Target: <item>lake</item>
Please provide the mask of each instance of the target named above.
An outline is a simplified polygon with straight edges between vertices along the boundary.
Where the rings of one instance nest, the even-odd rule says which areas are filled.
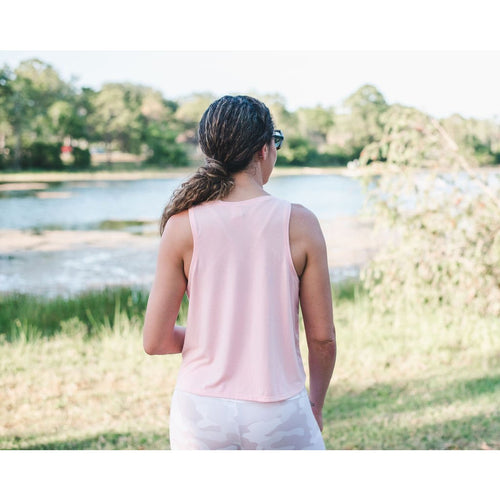
[[[149,287],[154,274],[158,242],[158,222],[164,207],[173,191],[185,178],[170,179],[149,179],[125,181],[75,181],[48,183],[35,189],[0,191],[0,228],[3,238],[19,239],[23,235],[38,239],[22,246],[4,241],[3,245],[7,250],[0,248],[0,292],[28,292],[51,296],[71,294],[88,289],[120,285]],[[322,222],[357,216],[363,205],[364,196],[361,180],[341,175],[282,175],[271,178],[265,188],[271,194],[303,205],[312,210]],[[357,275],[360,266],[340,266],[336,268],[334,280]],[[55,246],[52,240],[48,243],[43,240],[43,235],[55,230],[71,231],[62,234],[62,239]],[[128,233],[129,240],[117,238],[124,231]],[[85,234],[104,236],[100,237],[81,239]]]
[[[185,179],[146,179],[129,181],[79,181],[47,183],[45,189],[0,192],[0,229],[32,229],[36,230],[53,229],[104,229],[107,222],[132,221],[158,221],[165,205],[173,191]],[[341,175],[287,175],[271,178],[265,188],[270,194],[302,204],[310,209],[320,218],[330,218],[340,215],[354,215],[358,213],[363,203],[363,191],[359,180]]]

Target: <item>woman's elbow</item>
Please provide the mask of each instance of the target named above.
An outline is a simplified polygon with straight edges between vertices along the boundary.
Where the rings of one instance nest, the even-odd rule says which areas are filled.
[[[170,342],[166,343],[165,341],[160,342],[157,340],[149,338],[145,335],[143,338],[143,347],[146,354],[151,355],[155,355],[176,354],[180,352],[178,348]]]
[[[144,338],[143,342],[143,346],[145,353],[149,355],[153,355],[157,354],[156,346],[148,341],[147,342]]]
[[[155,336],[145,328],[143,331],[143,348],[146,354],[153,355],[160,354],[160,347],[157,340]]]

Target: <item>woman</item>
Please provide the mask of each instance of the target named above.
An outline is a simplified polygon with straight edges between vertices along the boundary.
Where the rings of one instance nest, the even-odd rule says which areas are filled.
[[[272,172],[283,137],[275,128],[268,108],[258,100],[245,96],[225,96],[212,103],[203,115],[199,125],[199,144],[206,158],[204,165],[174,193],[163,214],[160,231],[162,235],[155,278],[149,298],[144,325],[144,349],[149,354],[182,353],[182,362],[171,404],[170,437],[171,449],[325,449],[322,437],[322,408],[336,359],[335,331],[325,242],[317,218],[305,208],[271,196],[262,189]],[[299,302],[302,310],[308,348],[310,383],[309,396],[305,387],[305,374],[299,348]],[[174,325],[185,291],[190,299],[186,328]]]

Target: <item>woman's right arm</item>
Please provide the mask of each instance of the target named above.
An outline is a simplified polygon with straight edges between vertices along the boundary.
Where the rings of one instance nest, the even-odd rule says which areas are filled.
[[[184,268],[184,258],[187,248],[192,248],[192,239],[187,212],[171,216],[165,227],[160,244],[154,281],[150,293],[146,310],[143,331],[143,346],[147,354],[155,355],[181,353],[184,343],[185,327],[179,326],[175,324],[180,307],[187,285]]]
[[[310,211],[299,205],[294,205],[291,229],[294,233],[293,237],[296,243],[295,247],[303,258],[303,266],[300,275],[300,301],[303,317],[308,349],[309,373],[309,396],[313,412],[322,431],[322,411],[326,394],[332,377],[336,359],[336,337],[333,316],[331,289],[328,265],[326,245],[322,231],[316,216]]]

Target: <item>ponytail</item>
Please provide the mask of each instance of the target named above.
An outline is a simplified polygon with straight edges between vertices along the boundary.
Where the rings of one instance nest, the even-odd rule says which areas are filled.
[[[162,235],[168,219],[172,216],[204,202],[225,198],[234,186],[233,175],[246,169],[257,151],[266,144],[271,144],[274,126],[269,110],[263,103],[249,96],[224,96],[211,104],[204,113],[200,122],[198,134],[200,147],[205,157],[205,164],[175,191],[163,212],[160,224],[160,234]]]
[[[162,235],[166,224],[169,218],[174,215],[206,201],[210,201],[226,197],[234,186],[234,180],[228,173],[222,164],[216,160],[211,158],[205,158],[205,165],[201,166],[190,178],[179,186],[174,192],[168,204],[165,208],[163,212],[160,224],[160,235]]]

